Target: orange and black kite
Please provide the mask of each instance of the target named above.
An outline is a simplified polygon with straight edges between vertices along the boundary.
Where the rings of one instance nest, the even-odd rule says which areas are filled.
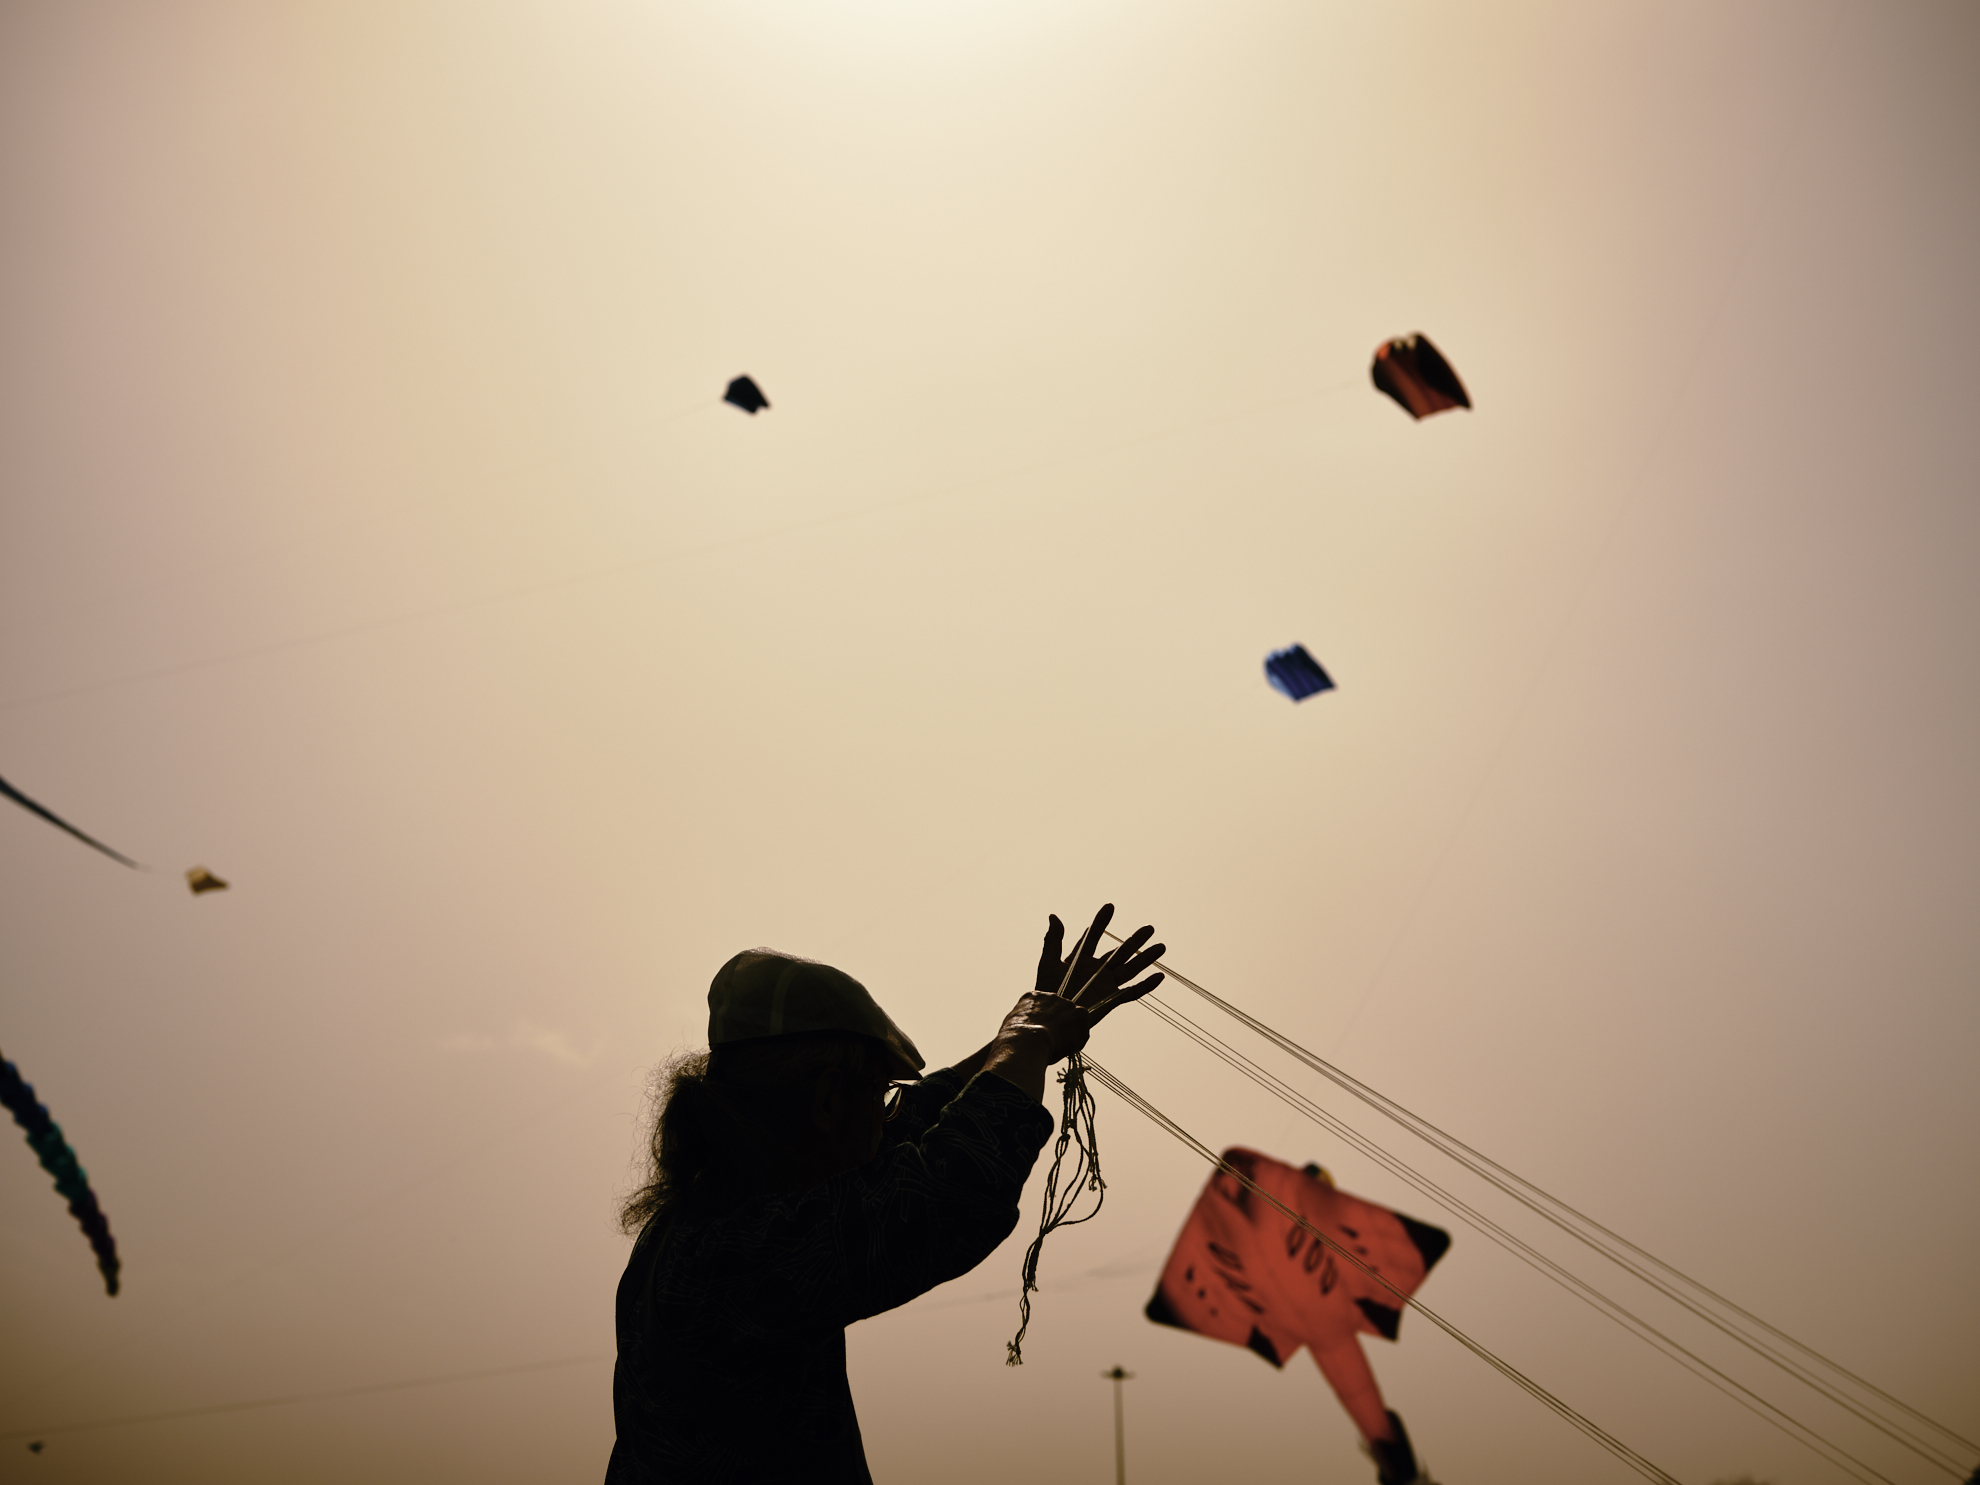
[[[1361,1334],[1396,1339],[1404,1305],[1451,1243],[1449,1233],[1337,1190],[1318,1164],[1299,1169],[1245,1148],[1231,1148],[1221,1156],[1225,1167],[1211,1177],[1191,1211],[1145,1312],[1149,1319],[1250,1348],[1278,1368],[1305,1346],[1370,1447],[1385,1485],[1419,1479],[1412,1449],[1398,1416],[1386,1408],[1358,1339]],[[1248,1180],[1301,1219],[1294,1221],[1243,1183]]]

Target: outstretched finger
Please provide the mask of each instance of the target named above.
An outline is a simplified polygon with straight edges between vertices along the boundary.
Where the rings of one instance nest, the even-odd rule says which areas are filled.
[[[1137,1000],[1159,986],[1166,978],[1165,974],[1157,973],[1135,984],[1127,986],[1118,991],[1101,1006],[1094,1008],[1095,1017],[1110,1011],[1117,1006]]]
[[[1083,984],[1090,975],[1096,961],[1095,952],[1114,913],[1114,905],[1108,902],[1099,909],[1087,931],[1082,936],[1078,947],[1077,960],[1073,972],[1075,985]]]
[[[1045,934],[1035,984],[1036,992],[1047,994],[1056,993],[1063,973],[1062,955],[1064,932],[1063,924],[1056,914],[1049,914],[1048,928]]]
[[[1112,980],[1117,983],[1131,979],[1139,972],[1138,965],[1148,959],[1140,951],[1154,932],[1152,925],[1145,925],[1118,942],[1113,961]]]
[[[1123,981],[1131,980],[1153,966],[1158,964],[1166,952],[1166,944],[1156,942],[1130,957],[1124,957],[1118,972],[1118,978]]]

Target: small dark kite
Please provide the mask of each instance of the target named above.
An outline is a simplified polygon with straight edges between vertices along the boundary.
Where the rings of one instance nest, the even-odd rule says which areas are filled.
[[[753,416],[759,411],[770,408],[769,400],[751,377],[745,375],[734,378],[727,386],[723,400]]]
[[[1453,369],[1429,339],[1419,333],[1388,341],[1377,349],[1371,369],[1373,384],[1417,419],[1452,408],[1473,406],[1465,389]]]

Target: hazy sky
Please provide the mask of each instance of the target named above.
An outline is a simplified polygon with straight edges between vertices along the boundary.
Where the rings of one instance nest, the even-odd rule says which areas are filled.
[[[1026,985],[1047,911],[1156,922],[1181,970],[1970,1437],[1980,1435],[1980,1090],[1980,488],[1980,12],[1971,3],[1339,4],[1097,0],[15,1],[0,9],[0,774],[158,872],[131,874],[17,810],[0,810],[0,1041],[73,1139],[125,1253],[125,1293],[105,1299],[82,1238],[18,1137],[0,1142],[0,1482],[597,1481],[610,1448],[611,1305],[648,1068],[702,1035],[707,979],[734,950],[764,943],[846,967],[939,1064],[975,1048]],[[1026,1229],[970,1276],[850,1332],[852,1382],[877,1480],[1100,1482],[1113,1467],[1107,1366],[1127,1365],[1130,1479],[1372,1479],[1318,1373],[1147,1324],[1139,1313],[1204,1167],[1103,1094],[1104,1216],[1050,1241],[1023,1369],[1002,1365]],[[1748,1473],[1786,1485],[1845,1479],[1135,1010],[1103,1027],[1095,1054],[1199,1137],[1327,1163],[1345,1188],[1455,1230],[1422,1298],[1690,1485]],[[1416,1317],[1373,1363],[1438,1479],[1473,1485],[1635,1478]],[[1365,382],[1378,341],[1433,334],[1478,406],[1416,425]],[[59,1426],[552,1362],[496,1378],[68,1433]],[[1265,686],[1263,654],[1301,640],[1340,686],[1296,707]],[[1304,1073],[1299,1084],[1440,1180],[1436,1158]],[[775,404],[754,420],[714,401],[745,370]],[[1846,1433],[1898,1485],[1949,1478]],[[235,884],[195,901],[177,874],[197,861]]]

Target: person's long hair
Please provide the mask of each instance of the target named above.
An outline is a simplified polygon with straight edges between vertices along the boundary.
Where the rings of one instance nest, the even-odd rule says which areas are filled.
[[[885,1077],[885,1052],[879,1041],[842,1032],[805,1032],[753,1039],[675,1056],[655,1073],[643,1182],[626,1199],[619,1214],[623,1231],[636,1235],[654,1221],[682,1214],[715,1212],[760,1193],[792,1189],[802,1184],[824,1156],[826,1136],[811,1120],[819,1073],[836,1067],[854,1080]]]

